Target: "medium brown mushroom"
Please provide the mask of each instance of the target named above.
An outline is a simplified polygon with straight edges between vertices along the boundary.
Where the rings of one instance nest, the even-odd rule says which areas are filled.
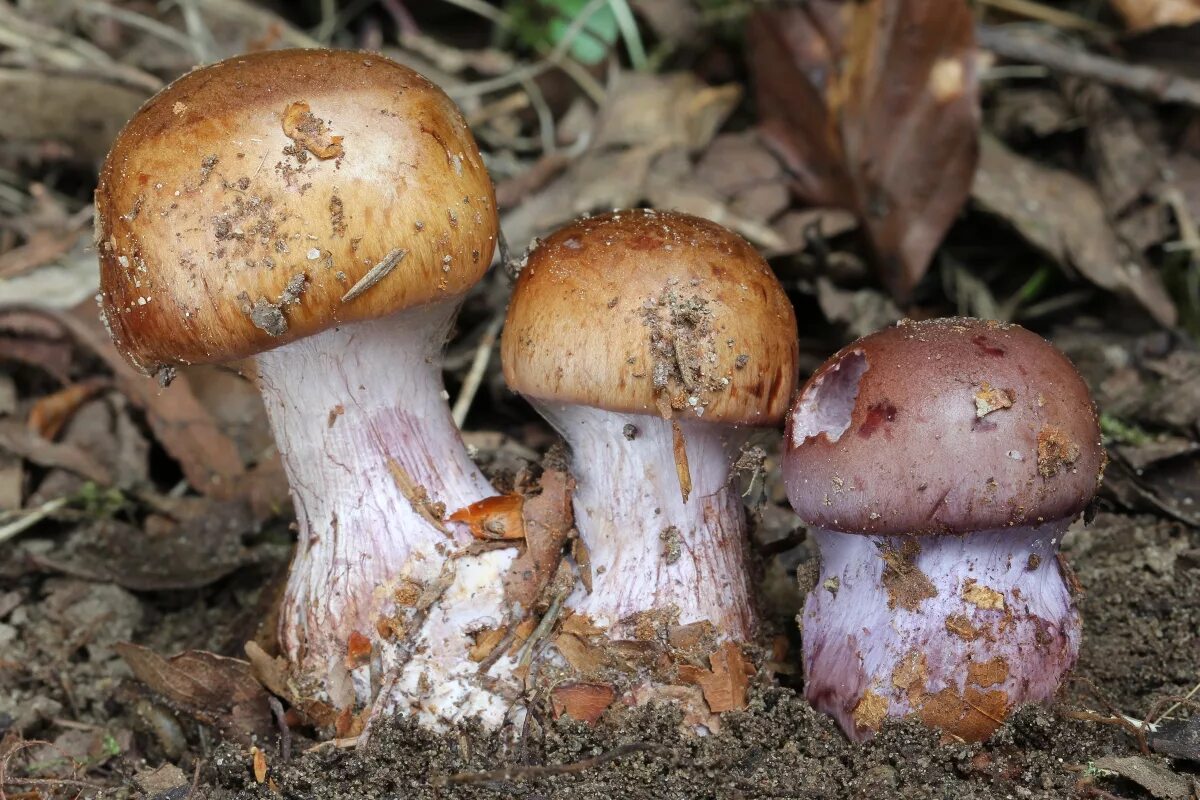
[[[571,445],[573,470],[578,483],[574,501],[576,522],[590,559],[591,591],[579,588],[567,604],[618,638],[633,638],[647,615],[681,624],[709,622],[721,638],[745,642],[753,632],[755,613],[746,565],[743,508],[729,477],[732,459],[752,428],[780,423],[796,381],[798,344],[793,309],[774,275],[754,248],[731,232],[707,220],[670,212],[628,210],[582,219],[555,232],[532,251],[515,287],[502,342],[503,371],[510,387],[525,396]]]
[[[1095,495],[1105,462],[1095,408],[1083,379],[1064,355],[1041,338],[1018,326],[968,318],[902,323],[859,340],[834,355],[810,378],[792,409],[785,443],[784,474],[792,505],[811,530],[820,549],[821,575],[801,614],[807,697],[816,707],[834,716],[852,739],[872,736],[886,718],[912,715],[970,741],[987,738],[1018,705],[1051,699],[1077,657],[1081,625],[1058,549],[1063,533]]]
[[[384,676],[396,679],[391,695],[380,698],[441,722],[478,714],[498,724],[507,705],[484,684],[466,653],[473,632],[502,623],[501,579],[512,551],[456,558],[453,551],[471,537],[443,520],[444,514],[494,493],[466,453],[445,401],[440,365],[442,346],[463,295],[486,272],[492,257],[498,227],[492,184],[463,117],[443,92],[420,75],[378,54],[296,49],[241,56],[191,72],[152,98],[124,128],[104,165],[96,195],[96,237],[102,268],[101,306],[114,340],[131,363],[167,379],[173,365],[221,362],[253,356],[273,431],[287,471],[299,524],[299,541],[282,609],[279,635],[301,691],[326,698],[339,708],[372,703]]]

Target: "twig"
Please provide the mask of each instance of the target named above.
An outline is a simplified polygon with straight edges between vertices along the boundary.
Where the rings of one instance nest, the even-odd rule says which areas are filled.
[[[1177,700],[1151,723],[1146,723],[1151,726],[1156,726],[1164,720],[1168,718],[1170,714],[1180,707],[1186,705],[1192,706],[1191,700],[1200,690],[1200,682],[1185,695]]]
[[[283,762],[290,761],[292,753],[292,744],[290,727],[288,726],[284,710],[280,701],[275,695],[268,694],[268,703],[280,734],[280,755]]]
[[[380,719],[403,669],[413,656],[420,633],[429,615],[429,611],[455,580],[457,568],[454,559],[447,559],[443,564],[438,577],[424,588],[415,605],[415,612],[406,625],[406,638],[397,644],[397,655],[394,663],[390,665],[355,744],[356,750],[363,751],[367,745],[376,722]]]
[[[391,251],[379,262],[374,266],[342,296],[341,302],[345,303],[357,298],[389,274],[406,255],[408,251],[399,247]]]
[[[14,521],[0,528],[0,543],[14,537],[35,525],[39,522],[67,505],[71,498],[65,497],[60,497],[49,501],[38,507],[24,512]]]
[[[521,67],[507,74],[490,79],[447,88],[447,92],[453,99],[458,100],[475,97],[501,89],[520,84],[525,80],[535,77],[561,64],[568,56],[571,46],[589,20],[609,0],[590,0],[564,32],[562,37],[551,52],[541,60]]]
[[[1099,34],[1111,33],[1110,29],[1099,22],[1080,15],[1031,0],[980,0],[980,4],[1029,19],[1038,20],[1062,29],[1081,30]]]
[[[194,772],[192,782],[183,800],[191,800],[195,794],[199,784],[202,762],[201,760],[197,760],[194,768]]]
[[[474,785],[495,782],[508,782],[569,774],[576,774],[605,764],[627,755],[639,752],[650,752],[664,756],[673,756],[675,751],[664,745],[645,742],[638,742],[622,745],[597,756],[565,764],[524,766],[514,765],[495,770],[476,772],[461,772],[450,775],[435,775],[430,778],[431,784],[436,787],[451,785]]]
[[[1094,80],[1151,97],[1163,102],[1178,103],[1200,109],[1200,82],[1152,67],[1134,65],[1112,58],[1098,55],[1068,46],[1036,34],[1014,31],[1007,27],[980,25],[977,29],[977,41],[979,45],[1005,58],[1036,63],[1069,75]]]
[[[482,0],[443,0],[441,1],[476,14],[487,19],[500,27],[507,29],[511,27],[511,18],[502,10]]]
[[[193,49],[195,43],[184,33],[159,21],[142,14],[95,0],[75,0],[83,13],[109,17],[132,28],[137,28],[185,50]]]
[[[452,410],[452,416],[456,426],[462,428],[474,398],[478,391],[491,358],[493,349],[504,320],[504,313],[497,312],[485,329],[476,350],[470,367],[464,379]]]
[[[565,591],[555,595],[545,613],[535,628],[523,644],[517,659],[519,668],[528,666],[532,658],[533,650],[537,643],[546,637],[560,616],[564,600],[569,592]]]
[[[202,15],[194,0],[175,0],[177,6],[181,11],[194,56],[200,64],[208,63],[211,59],[214,40],[211,32],[205,23]]]

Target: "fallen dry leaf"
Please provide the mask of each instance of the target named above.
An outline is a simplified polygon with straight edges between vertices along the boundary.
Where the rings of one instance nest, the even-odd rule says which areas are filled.
[[[266,691],[256,678],[249,663],[203,651],[188,651],[166,659],[146,648],[130,643],[118,643],[115,648],[137,678],[158,694],[202,723],[215,726],[247,745],[253,740],[266,741],[275,730]]]
[[[701,689],[710,711],[716,714],[731,710],[742,710],[746,708],[749,679],[755,673],[753,668],[737,644],[726,642],[709,656],[711,670],[703,670],[690,665],[679,665],[679,677],[683,682],[698,685]]]
[[[1114,772],[1142,787],[1154,797],[1160,800],[1188,800],[1192,797],[1191,784],[1187,777],[1152,759],[1137,755],[1123,757],[1114,755],[1107,755],[1095,760],[1094,764],[1098,768]]]
[[[247,506],[241,502],[223,502],[200,497],[173,499],[174,519],[158,513],[149,517],[146,525],[134,526],[116,519],[101,520],[79,527],[62,543],[45,553],[40,553],[32,558],[39,567],[88,580],[110,582],[135,591],[152,591],[194,589],[209,585],[239,568],[261,561],[262,555],[244,547],[243,538],[258,527]]]
[[[45,439],[54,440],[71,417],[85,402],[111,386],[111,381],[104,377],[93,377],[65,387],[57,392],[39,398],[30,409],[27,422],[29,427]]]
[[[687,154],[703,150],[739,102],[741,91],[737,85],[708,86],[691,72],[645,74],[620,71],[596,116],[593,144],[538,191],[528,191],[529,181],[517,178],[512,186],[503,187],[507,202],[511,202],[518,189],[525,194],[522,202],[502,217],[505,236],[519,253],[535,236],[544,234],[583,213],[604,209],[631,207],[645,201],[652,164],[660,154],[677,149]],[[559,168],[556,164],[545,164],[539,169]]]
[[[485,498],[453,513],[446,519],[467,525],[472,535],[478,540],[519,540],[525,537],[523,517],[524,497],[518,493]]]
[[[251,751],[252,767],[253,773],[256,783],[262,784],[266,778],[268,768],[264,752],[256,746],[252,746]]]
[[[564,715],[593,726],[616,698],[616,690],[610,684],[576,682],[560,684],[551,691],[551,700],[553,715],[556,719]]]
[[[1096,188],[1069,172],[1041,165],[1014,153],[997,140],[985,135],[982,140],[980,164],[972,190],[973,199],[985,210],[1007,221],[1031,244],[1062,265],[1074,268],[1088,280],[1101,288],[1130,295],[1164,326],[1173,327],[1177,317],[1176,307],[1164,287],[1159,273],[1139,260],[1113,233]]]
[[[555,576],[563,554],[563,547],[573,527],[572,497],[575,481],[567,471],[561,451],[553,449],[546,455],[541,482],[541,493],[525,499],[523,506],[523,526],[525,537],[525,548],[514,560],[505,578],[505,595],[510,604],[528,611],[534,607],[542,593]]]
[[[81,448],[69,443],[58,443],[47,440],[14,419],[0,420],[0,450],[21,458],[43,467],[64,469],[102,486],[110,486],[113,481],[111,472],[93,456]]]
[[[963,0],[868,0],[856,3],[814,0],[794,8],[762,10],[751,16],[747,29],[748,48],[764,135],[772,142],[791,174],[793,191],[808,204],[849,209],[859,216],[875,252],[882,279],[897,299],[903,302],[927,270],[934,251],[966,199],[977,160],[979,120],[974,20]]]
[[[272,693],[285,700],[308,721],[321,728],[331,728],[335,726],[339,715],[337,710],[323,701],[300,696],[295,689],[290,678],[287,661],[282,657],[272,657],[255,642],[249,641],[244,646],[252,673],[259,683]]]
[[[591,644],[582,637],[568,633],[561,633],[552,641],[555,647],[576,673],[585,677],[599,674],[602,669],[609,665],[611,661],[603,649]]]
[[[70,383],[73,349],[70,341],[61,326],[37,313],[18,308],[0,307],[0,362],[18,362],[34,367],[46,373],[63,385]]]
[[[68,313],[44,308],[23,310],[53,322],[68,334],[74,342],[102,360],[113,371],[117,388],[136,406],[145,412],[147,423],[164,448],[179,464],[190,485],[202,493],[221,498],[235,498],[241,490],[239,480],[246,471],[235,446],[191,393],[185,376],[178,378],[170,387],[163,389],[129,365],[117,350],[96,315],[94,304],[85,304]]]

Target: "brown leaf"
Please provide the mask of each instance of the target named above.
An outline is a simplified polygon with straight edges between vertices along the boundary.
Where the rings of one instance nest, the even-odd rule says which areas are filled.
[[[46,439],[53,440],[71,417],[85,402],[111,386],[111,381],[102,377],[93,377],[65,387],[57,392],[39,398],[30,409],[27,422],[30,428]]]
[[[161,514],[151,515],[145,525],[131,525],[115,519],[101,520],[79,527],[64,542],[47,553],[32,556],[37,566],[93,581],[110,582],[135,591],[194,589],[209,585],[239,568],[261,561],[261,554],[244,547],[243,537],[256,529],[255,522],[244,502],[216,502],[209,498],[191,497],[171,500],[172,518]]]
[[[756,12],[748,22],[747,39],[764,134],[778,150],[793,177],[793,191],[806,203],[850,209],[860,217],[877,257],[882,278],[897,299],[904,301],[928,268],[931,257],[967,197],[977,160],[979,119],[974,21],[963,0],[867,0],[855,3],[814,0],[800,7]]]
[[[1139,263],[1113,233],[1096,189],[1080,178],[1065,171],[1044,166],[1016,154],[994,139],[985,135],[982,141],[980,165],[972,190],[973,198],[987,211],[1007,221],[1031,244],[1062,265],[1075,268],[1087,279],[1101,288],[1130,295],[1164,326],[1173,327],[1177,317],[1176,307],[1164,287],[1159,273],[1148,265]]]
[[[603,713],[612,703],[617,695],[615,689],[609,684],[577,682],[560,684],[551,691],[551,700],[554,719],[565,715],[593,726]]]
[[[18,307],[0,307],[0,363],[9,361],[23,363],[45,372],[64,385],[70,383],[73,351],[70,341],[62,327],[51,319]]]
[[[256,746],[251,747],[252,767],[253,773],[256,783],[262,784],[266,778],[268,768],[264,752]]]
[[[611,660],[607,658],[603,649],[593,645],[578,636],[568,633],[558,634],[554,641],[554,645],[563,657],[577,673],[585,677],[598,674],[603,667],[608,666]]]
[[[202,723],[216,726],[224,732],[247,744],[256,737],[260,741],[266,740],[275,729],[265,690],[256,678],[249,663],[203,651],[187,651],[167,659],[146,648],[129,643],[119,643],[114,647],[139,680]]]
[[[249,661],[249,665],[256,679],[272,693],[284,699],[316,726],[321,727],[334,727],[338,717],[338,711],[323,701],[302,697],[294,689],[291,682],[286,659],[282,657],[272,657],[261,648],[256,642],[249,641],[243,647]]]
[[[523,518],[524,496],[517,494],[509,494],[485,498],[455,512],[449,516],[448,520],[462,523],[468,526],[472,535],[478,540],[517,540],[525,538]]]
[[[102,360],[113,372],[118,389],[135,405],[146,413],[147,423],[166,451],[178,461],[189,484],[202,493],[225,499],[236,497],[242,489],[238,481],[245,473],[245,468],[234,445],[192,394],[186,378],[181,376],[165,390],[130,366],[116,349],[97,317],[94,305],[87,303],[68,313],[47,309],[28,310],[60,324],[77,343]]]
[[[350,634],[347,641],[347,654],[345,660],[346,670],[353,670],[367,663],[370,659],[372,648],[370,640],[360,632],[354,629]]]
[[[726,642],[709,656],[711,670],[702,670],[687,664],[679,666],[679,677],[682,682],[699,685],[711,712],[720,713],[731,710],[741,710],[746,708],[748,683],[755,670],[738,646],[731,642]]]
[[[51,442],[14,420],[0,420],[0,450],[22,458],[43,467],[64,469],[103,486],[111,486],[112,478],[110,471],[86,451],[72,444]]]
[[[1189,780],[1183,775],[1156,761],[1139,755],[1127,756],[1108,755],[1097,759],[1094,763],[1097,768],[1115,772],[1125,778],[1138,784],[1153,796],[1162,800],[1186,800],[1193,796]]]
[[[555,450],[547,454],[541,481],[541,494],[525,499],[523,507],[523,524],[526,548],[514,560],[505,578],[505,594],[510,605],[517,605],[526,610],[532,609],[545,588],[555,576],[563,553],[563,547],[573,526],[572,496],[574,488],[574,480],[566,470]]]

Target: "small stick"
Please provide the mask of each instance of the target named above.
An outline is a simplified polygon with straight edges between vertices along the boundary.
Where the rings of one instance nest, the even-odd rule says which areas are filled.
[[[1012,31],[1005,27],[981,25],[976,28],[978,45],[1005,58],[1035,63],[1063,73],[1093,80],[1149,96],[1163,102],[1177,103],[1200,109],[1200,82],[1155,68],[1130,64],[1113,58],[1098,55],[1064,45],[1039,35]]]
[[[492,355],[492,351],[504,320],[504,313],[497,312],[485,329],[478,345],[470,367],[463,381],[461,389],[452,409],[452,415],[455,425],[461,428],[481,384]]]
[[[406,255],[408,250],[398,248],[391,251],[346,292],[340,300],[344,303],[353,300],[361,295],[389,274]]]

